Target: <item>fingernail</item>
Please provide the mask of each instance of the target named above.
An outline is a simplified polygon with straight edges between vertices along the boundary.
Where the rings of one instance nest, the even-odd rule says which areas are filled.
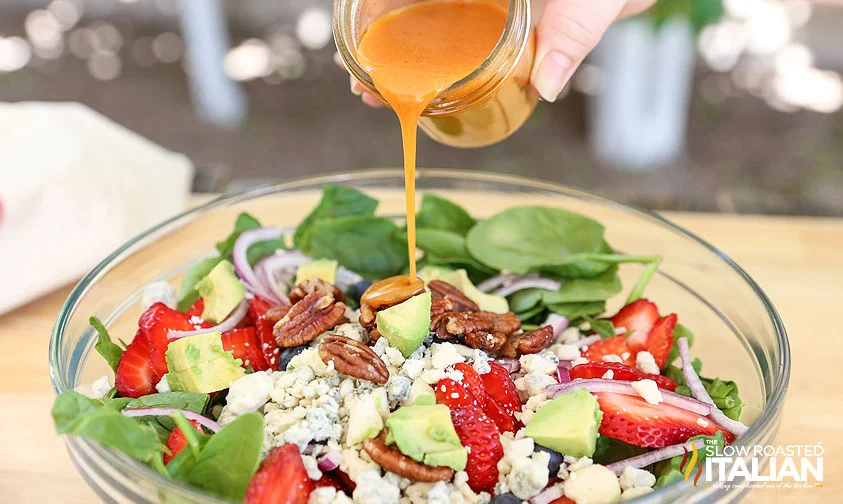
[[[351,91],[355,96],[359,96],[362,94],[363,90],[362,86],[359,83],[352,79],[352,81],[350,87]]]
[[[554,102],[562,91],[572,65],[571,59],[559,52],[555,51],[550,51],[541,60],[533,83],[535,88],[543,99],[549,102]]]

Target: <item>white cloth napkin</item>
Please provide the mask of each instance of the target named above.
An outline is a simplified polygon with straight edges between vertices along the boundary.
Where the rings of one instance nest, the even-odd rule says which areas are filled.
[[[10,104],[0,103],[0,314],[12,309],[77,279],[130,237],[185,208],[192,180],[193,166],[185,156],[168,151],[80,104],[27,102]]]

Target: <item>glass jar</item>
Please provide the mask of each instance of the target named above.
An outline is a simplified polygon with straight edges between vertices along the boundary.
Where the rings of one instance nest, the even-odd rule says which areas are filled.
[[[488,58],[473,72],[450,87],[431,102],[419,121],[422,130],[439,143],[457,147],[479,147],[496,143],[516,131],[533,112],[539,97],[529,81],[535,52],[535,36],[531,21],[530,0],[494,0],[508,6],[508,14],[503,34]],[[339,53],[348,70],[370,94],[385,103],[369,75],[360,64],[357,50],[361,37],[370,24],[387,13],[410,4],[428,0],[335,0],[333,22],[335,39]]]

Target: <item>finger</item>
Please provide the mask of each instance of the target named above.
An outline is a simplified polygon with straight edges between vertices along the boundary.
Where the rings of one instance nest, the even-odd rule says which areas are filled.
[[[542,14],[536,29],[537,35],[537,51],[531,81],[543,99],[550,102],[555,101],[566,83],[587,54],[595,47],[608,27],[618,16],[626,4],[626,0],[604,0],[597,2],[593,0],[550,0]]]
[[[342,69],[347,71],[347,68],[342,58],[338,52],[333,53],[333,59],[336,65],[337,64]]]
[[[350,89],[352,93],[356,96],[361,96],[364,90],[364,89],[354,77],[350,75]]]
[[[618,17],[623,18],[630,17],[641,13],[650,8],[657,0],[630,0],[624,7]]]
[[[361,98],[364,103],[369,106],[375,108],[379,108],[384,107],[382,103],[369,93],[363,93]]]

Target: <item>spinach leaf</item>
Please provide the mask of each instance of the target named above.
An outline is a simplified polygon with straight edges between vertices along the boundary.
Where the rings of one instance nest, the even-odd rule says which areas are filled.
[[[186,479],[188,483],[229,499],[240,501],[244,496],[249,483],[259,464],[264,435],[263,418],[259,413],[248,413],[239,417],[212,436],[202,448]]]
[[[88,398],[72,390],[68,390],[58,396],[51,411],[57,433],[84,437],[120,451],[139,461],[150,463],[157,457],[161,457],[164,449],[155,430],[147,425],[125,416],[115,409],[104,407],[102,403]]]
[[[315,258],[335,259],[341,265],[371,280],[376,280],[396,275],[404,271],[408,264],[406,244],[395,238],[397,227],[392,221],[386,218],[370,216],[350,216],[330,219],[321,219],[313,223],[308,233],[310,244],[309,253]]]
[[[700,376],[704,389],[708,392],[716,406],[728,417],[735,420],[739,420],[742,413],[743,402],[740,398],[738,388],[735,382],[731,381],[724,381],[718,378],[711,379]],[[675,390],[675,392],[689,397],[693,396],[685,380],[681,368],[673,365],[668,365],[665,370],[664,375],[680,384]],[[692,365],[699,375],[702,364],[698,358],[694,358]]]
[[[259,261],[265,257],[273,254],[279,250],[286,250],[287,248],[284,236],[282,236],[277,239],[257,242],[250,246],[247,251],[247,259],[250,265],[254,266]]]
[[[605,243],[603,239],[604,227],[597,222],[575,213],[555,208],[528,206],[507,209],[475,225],[467,235],[467,246],[471,255],[487,266],[500,270],[505,269],[521,274],[550,267],[561,270],[569,269],[575,272],[579,267],[585,272],[577,275],[566,275],[560,271],[563,276],[594,276],[608,269],[608,265],[601,269],[593,265],[565,261],[569,257],[587,253],[597,253],[605,250]]]
[[[588,329],[584,330],[581,326],[582,333],[596,333],[603,339],[610,338],[616,336],[615,328],[611,321],[611,320],[603,318],[594,318],[587,315],[582,318],[588,324]],[[585,324],[581,325],[585,327]]]
[[[545,307],[540,305],[525,311],[516,313],[516,314],[522,322],[528,321],[540,314],[545,312]]]
[[[421,207],[416,216],[416,225],[418,229],[434,229],[453,232],[463,237],[476,223],[467,211],[458,205],[446,199],[436,195],[427,193],[423,195]]]
[[[236,241],[243,232],[250,229],[260,228],[261,226],[260,222],[255,218],[247,213],[243,212],[236,218],[234,229],[225,240],[217,243],[216,247],[219,252],[221,257],[226,258],[231,255]]]
[[[714,436],[696,436],[689,439],[689,441],[703,439],[705,444],[704,446],[698,449],[698,461],[696,467],[690,476],[691,482],[695,476],[697,470],[704,470],[706,457],[720,455],[726,443],[722,432],[718,431]],[[658,488],[684,478],[684,476],[680,469],[683,457],[683,454],[670,459],[657,463],[654,471],[657,477],[657,481],[653,488]]]
[[[529,288],[513,293],[508,299],[510,311],[517,313],[525,312],[534,308],[539,305],[542,300],[543,294],[548,291],[543,289],[533,288]]]
[[[694,344],[694,335],[688,328],[681,324],[677,323],[673,332],[674,342],[668,356],[667,363],[670,364],[677,361],[679,358],[679,353],[677,343],[678,339],[684,337],[688,339],[689,348]]]
[[[595,463],[606,465],[633,457],[645,453],[647,449],[632,445],[600,434],[597,439],[596,447],[593,459]]]
[[[473,282],[477,277],[485,279],[498,273],[475,260],[467,251],[465,237],[450,231],[434,229],[418,229],[416,234],[417,240],[417,247],[425,252],[425,262],[432,265],[447,266],[455,269],[464,268]],[[406,234],[402,233],[401,238],[406,244]]]
[[[166,392],[160,393],[150,394],[130,401],[125,407],[130,408],[168,407],[187,410],[202,414],[209,400],[209,394],[202,393],[182,392]]]
[[[223,258],[219,256],[204,259],[198,262],[188,269],[183,277],[179,293],[177,307],[181,311],[187,311],[196,300],[200,297],[195,285],[211,271]]]
[[[355,189],[349,187],[333,184],[328,184],[323,187],[323,194],[319,203],[301,223],[297,228],[294,235],[294,244],[296,248],[308,254],[313,255],[311,242],[312,238],[311,234],[315,223],[320,220],[351,216],[373,216],[378,205],[378,201]]]
[[[95,347],[96,351],[103,357],[115,373],[116,372],[123,350],[116,344],[112,340],[107,330],[100,320],[96,317],[92,316],[89,320],[90,325],[98,332],[98,338]]]
[[[572,320],[590,315],[599,315],[605,311],[605,301],[594,301],[592,302],[588,302],[566,303],[547,305],[547,308],[551,311]]]
[[[581,278],[563,279],[559,291],[543,291],[543,300],[545,304],[554,304],[578,302],[605,301],[622,290],[622,285],[617,273],[617,266],[612,266],[598,276],[591,278]]]

